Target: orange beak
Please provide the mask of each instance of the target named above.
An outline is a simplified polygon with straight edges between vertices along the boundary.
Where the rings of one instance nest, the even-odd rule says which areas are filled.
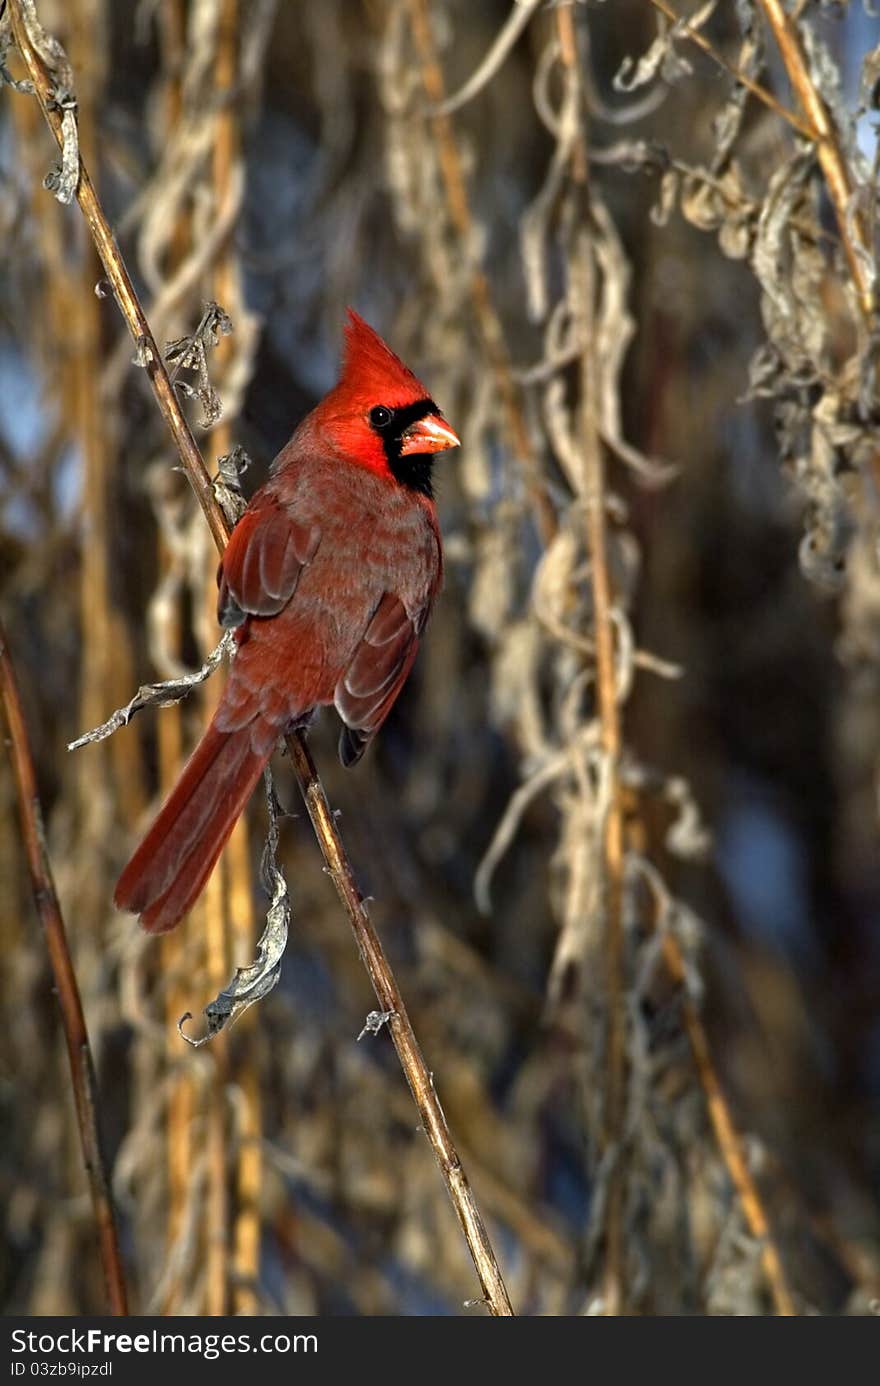
[[[460,446],[460,440],[454,431],[439,413],[431,414],[409,426],[403,433],[401,443],[401,456],[416,454],[433,453]]]

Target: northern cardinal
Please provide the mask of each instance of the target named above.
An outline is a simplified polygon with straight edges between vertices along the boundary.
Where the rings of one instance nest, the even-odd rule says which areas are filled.
[[[144,928],[156,934],[172,929],[197,899],[282,734],[305,726],[320,705],[334,704],[343,724],[338,752],[345,767],[355,764],[386,718],[409,673],[442,576],[441,543],[431,484],[434,455],[460,442],[421,383],[362,318],[349,309],[340,382],[300,424],[273,463],[269,480],[255,493],[231,535],[219,567],[218,619],[223,627],[235,627],[237,650],[219,707],[163,809],[119,878],[114,897],[117,907],[139,914]]]

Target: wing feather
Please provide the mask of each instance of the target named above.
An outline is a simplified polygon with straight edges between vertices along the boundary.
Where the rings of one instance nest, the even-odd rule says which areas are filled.
[[[303,567],[313,559],[320,541],[320,531],[317,526],[302,524],[293,519],[288,510],[274,501],[245,513],[233,531],[221,560],[219,575],[218,620],[225,627],[239,625],[247,615],[266,617],[275,615],[285,607],[295,592]]]
[[[340,760],[348,767],[357,761],[386,718],[404,683],[416,656],[418,645],[417,627],[420,623],[421,611],[414,620],[407,612],[400,598],[391,593],[385,593],[335,690],[334,704],[345,725],[339,744]]]

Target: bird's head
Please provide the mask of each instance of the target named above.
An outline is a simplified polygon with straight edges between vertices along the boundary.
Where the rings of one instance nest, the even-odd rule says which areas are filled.
[[[457,446],[461,442],[419,380],[355,311],[348,309],[341,379],[314,413],[313,423],[337,451],[353,462],[429,498],[432,494],[432,467],[435,453]]]

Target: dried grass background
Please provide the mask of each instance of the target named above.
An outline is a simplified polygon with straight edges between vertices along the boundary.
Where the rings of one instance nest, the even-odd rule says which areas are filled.
[[[217,299],[235,328],[206,359],[214,397],[193,371],[181,372],[206,459],[246,446],[255,486],[296,422],[333,381],[345,303],[354,303],[424,377],[464,442],[438,469],[448,580],[410,685],[375,748],[353,775],[338,769],[329,716],[310,738],[519,1313],[867,1313],[880,1299],[878,866],[880,353],[875,298],[880,51],[876,18],[859,5],[709,0],[680,24],[665,0],[565,5],[494,0],[325,0],[306,6],[262,0],[39,0],[40,21],[63,42],[74,72],[80,145],[160,342],[187,337]],[[472,1267],[386,1034],[356,1040],[373,999],[304,815],[285,822],[281,848],[295,915],[280,987],[210,1047],[192,1052],[175,1029],[251,958],[265,909],[258,869],[266,816],[257,801],[190,921],[167,941],[148,941],[110,905],[114,877],[216,698],[219,675],[180,707],[146,712],[109,740],[69,755],[66,744],[129,699],[139,684],[195,666],[212,646],[215,555],[113,301],[105,297],[81,216],[41,187],[56,153],[33,98],[6,87],[0,112],[0,437],[3,615],[26,702],[55,872],[91,1031],[132,1303],[135,1311],[358,1314],[458,1313],[477,1292]],[[19,840],[13,779],[0,762],[0,942],[6,1022],[0,1042],[1,1300],[8,1312],[97,1313],[103,1292],[58,1023]],[[279,761],[281,800],[298,813],[295,785]]]

